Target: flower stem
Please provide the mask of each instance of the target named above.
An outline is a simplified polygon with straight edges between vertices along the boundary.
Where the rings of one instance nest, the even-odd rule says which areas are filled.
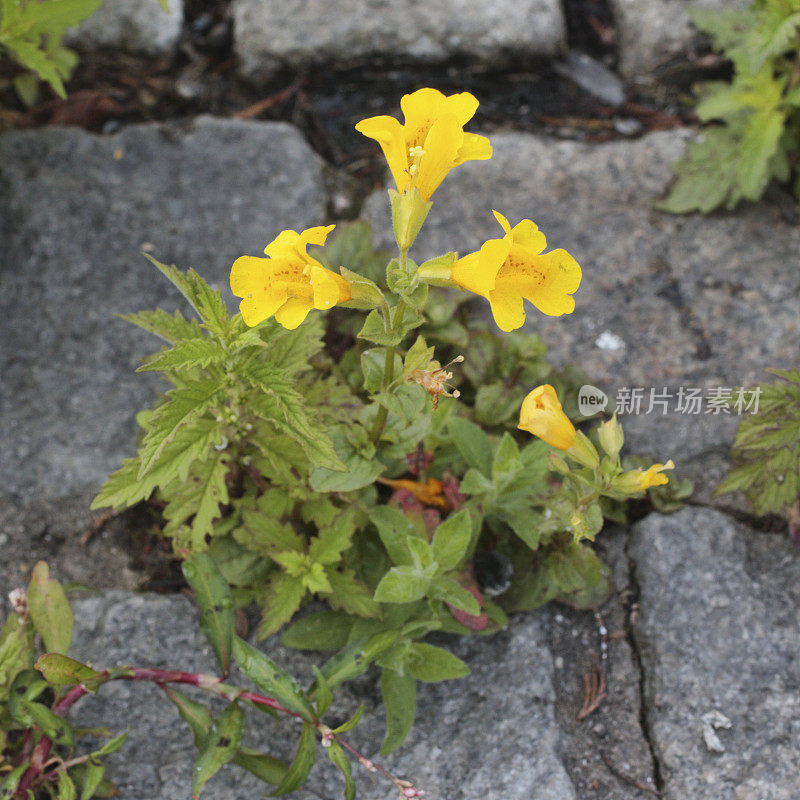
[[[394,381],[394,363],[396,352],[396,346],[388,346],[386,349],[384,371],[381,387],[382,392],[386,392]],[[377,444],[385,428],[388,417],[388,410],[386,406],[380,404],[370,436],[372,443]],[[400,299],[393,315],[389,314],[389,326],[391,332],[398,332],[401,328],[406,308],[405,300]],[[404,264],[407,250],[401,250],[401,264]]]

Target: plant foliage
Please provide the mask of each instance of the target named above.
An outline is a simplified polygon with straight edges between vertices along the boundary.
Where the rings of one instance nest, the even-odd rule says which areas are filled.
[[[711,36],[714,45],[733,65],[732,82],[706,82],[694,86],[698,101],[696,113],[702,122],[709,123],[697,140],[689,144],[686,154],[672,166],[677,177],[668,196],[658,207],[671,213],[708,212],[723,206],[730,209],[743,200],[758,200],[772,178],[787,183],[795,176],[795,194],[800,197],[800,184],[796,179],[796,154],[800,139],[800,2],[796,0],[754,0],[748,8],[723,10],[697,9],[691,15],[698,28]]]

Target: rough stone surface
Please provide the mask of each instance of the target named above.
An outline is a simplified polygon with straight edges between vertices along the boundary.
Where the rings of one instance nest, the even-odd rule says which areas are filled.
[[[424,787],[432,798],[482,797],[488,800],[579,800],[561,759],[562,737],[554,715],[553,660],[547,645],[547,612],[516,617],[507,631],[489,639],[447,640],[455,652],[469,663],[473,674],[457,683],[421,686],[418,702],[419,716],[408,743],[385,763]],[[213,671],[212,655],[196,628],[195,612],[186,598],[112,593],[75,603],[78,625],[74,655],[102,666],[131,665]],[[78,718],[86,726],[122,722],[131,729],[126,747],[113,758],[112,777],[122,790],[122,797],[140,800],[182,800],[186,795],[194,752],[190,737],[178,715],[152,685],[121,683],[105,686],[98,696],[82,700]],[[350,737],[352,743],[374,758],[383,733],[374,680],[366,677],[338,694],[333,714],[344,718],[366,700],[364,720]],[[289,758],[298,726],[284,722],[278,726],[262,714],[251,721],[249,743]],[[230,800],[261,795],[265,786],[234,766],[209,784],[208,800]],[[331,799],[340,795],[340,780],[324,759],[315,769],[307,788],[297,797]],[[310,658],[269,641],[271,655],[298,676],[310,678]],[[381,800],[394,795],[390,783],[378,782],[356,770],[362,800]]]
[[[242,253],[257,253],[282,229],[318,223],[324,208],[320,162],[296,131],[287,125],[200,119],[186,129],[162,125],[131,126],[114,137],[99,137],[74,129],[49,129],[0,135],[0,380],[0,523],[0,584],[17,581],[36,558],[62,553],[68,578],[100,585],[132,586],[133,577],[105,569],[104,549],[79,549],[73,537],[89,524],[88,500],[108,474],[132,453],[136,434],[135,413],[150,402],[159,382],[134,372],[139,358],[158,348],[158,340],[113,315],[154,307],[185,308],[184,301],[140,254],[144,248],[164,262],[194,268],[217,285],[225,287],[231,262]]]
[[[246,74],[256,78],[266,78],[281,68],[340,59],[345,60],[372,55],[440,62],[455,56],[465,55],[496,62],[506,61],[511,56],[550,56],[561,50],[565,42],[566,30],[560,4],[554,0],[517,0],[478,4],[469,0],[446,0],[434,4],[420,0],[393,4],[384,0],[345,0],[332,5],[321,0],[234,0],[235,48]]]
[[[183,23],[183,0],[169,0],[169,9],[165,12],[158,0],[104,0],[102,6],[67,35],[68,43],[80,49],[114,48],[130,52],[157,55],[170,51],[176,45],[181,34]]]
[[[689,13],[691,9],[702,8],[723,10],[746,7],[750,0],[609,0],[616,19],[616,28],[619,39],[620,69],[627,78],[646,77],[677,56],[685,56],[698,38],[698,32],[691,23]]]
[[[702,481],[706,468],[700,456],[710,451],[724,458],[734,434],[736,415],[701,414],[676,413],[679,388],[744,387],[767,378],[765,366],[791,367],[800,346],[800,230],[775,200],[709,217],[673,217],[653,210],[651,204],[669,182],[669,164],[682,152],[688,132],[672,131],[650,134],[637,141],[597,145],[549,140],[526,134],[497,134],[491,137],[495,153],[490,161],[468,163],[451,172],[434,196],[434,206],[411,255],[418,260],[453,249],[466,254],[501,232],[489,210],[498,209],[513,221],[529,217],[546,233],[549,248],[565,247],[584,269],[574,314],[559,318],[545,317],[528,304],[528,326],[542,334],[556,363],[576,362],[613,400],[623,388],[644,388],[641,414],[628,414],[624,422],[631,452],[653,452],[661,460],[672,456],[680,466],[698,457],[696,473]],[[366,215],[374,222],[383,245],[391,246],[387,197],[381,190],[367,200]],[[671,393],[666,416],[658,405],[648,414],[650,390],[666,390]],[[479,299],[484,314],[489,305]]]
[[[789,800],[796,797],[800,779],[800,767],[795,756],[800,727],[800,662],[797,655],[800,644],[800,561],[786,537],[756,533],[711,510],[686,509],[670,517],[649,516],[636,527],[630,551],[641,590],[641,609],[635,629],[643,660],[645,696],[650,733],[660,765],[665,800]],[[717,731],[725,753],[710,753],[704,743],[700,716],[715,709],[732,721],[731,729]]]

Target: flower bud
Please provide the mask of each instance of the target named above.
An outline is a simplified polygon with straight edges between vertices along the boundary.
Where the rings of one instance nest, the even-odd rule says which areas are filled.
[[[555,391],[551,385],[546,384],[535,388],[527,395],[522,404],[518,428],[531,433],[557,449],[567,451],[572,447],[576,437],[576,430],[563,411]]]
[[[616,414],[609,420],[601,424],[598,429],[598,436],[601,447],[612,458],[618,456],[624,442],[624,436],[622,428],[617,419]]]
[[[664,464],[656,463],[646,470],[638,469],[625,472],[612,482],[611,488],[627,494],[632,494],[645,491],[649,488],[660,485],[668,484],[669,476],[662,474],[664,470],[674,470],[674,464],[671,459]]]

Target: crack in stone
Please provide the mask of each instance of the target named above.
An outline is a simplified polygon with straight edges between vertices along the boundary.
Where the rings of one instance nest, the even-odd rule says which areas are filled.
[[[643,737],[650,753],[653,765],[653,782],[659,794],[663,796],[665,784],[662,768],[647,706],[646,679],[646,672],[639,641],[635,631],[634,626],[628,617],[625,626],[626,639],[632,651],[636,669],[639,675],[639,722]],[[641,596],[641,588],[638,577],[636,563],[630,552],[630,530],[624,544],[624,553],[627,559],[629,585],[631,593],[631,602],[637,602]]]

